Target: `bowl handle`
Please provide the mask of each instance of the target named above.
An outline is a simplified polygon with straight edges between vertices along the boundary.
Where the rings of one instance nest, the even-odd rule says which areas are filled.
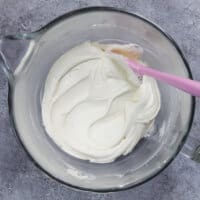
[[[181,153],[183,153],[184,156],[193,160],[199,163],[200,163],[200,141],[192,136],[189,136],[186,141],[186,142],[183,147]]]
[[[19,75],[26,65],[28,60],[31,56],[36,45],[36,35],[30,34],[19,34],[21,35],[9,36],[5,36],[0,38],[0,68],[2,68],[4,73],[6,76],[8,80],[10,85],[12,85],[14,81],[16,76]]]

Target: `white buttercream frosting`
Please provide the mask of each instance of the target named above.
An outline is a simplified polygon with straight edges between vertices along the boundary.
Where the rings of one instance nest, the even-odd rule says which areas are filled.
[[[61,149],[67,153],[78,158],[98,163],[106,163],[114,161],[118,156],[128,154],[135,146],[144,135],[158,113],[160,106],[160,93],[156,81],[149,77],[143,76],[142,82],[123,60],[123,56],[111,53],[112,47],[124,49],[131,49],[141,51],[140,47],[135,49],[133,44],[127,45],[100,45],[97,43],[86,42],[68,51],[57,60],[52,67],[48,75],[46,80],[42,104],[42,113],[43,123],[48,134]]]

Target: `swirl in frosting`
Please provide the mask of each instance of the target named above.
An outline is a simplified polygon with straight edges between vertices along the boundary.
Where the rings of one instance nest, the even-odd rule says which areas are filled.
[[[123,60],[125,55],[121,52],[133,53],[135,59],[139,59],[142,52],[140,48],[133,44],[121,45],[109,44],[111,45],[103,45],[96,43],[86,42],[68,51],[57,60],[52,67],[48,75],[46,80],[42,104],[42,113],[43,123],[48,134],[59,147],[67,153],[77,158],[87,160],[98,163],[108,163],[113,161],[121,155],[126,155],[135,147],[138,142],[144,135],[158,113],[160,108],[160,93],[156,81],[152,78],[145,76],[140,80],[137,75],[133,72]]]

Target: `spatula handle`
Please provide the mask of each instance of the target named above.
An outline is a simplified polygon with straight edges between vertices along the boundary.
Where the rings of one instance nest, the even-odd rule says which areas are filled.
[[[136,63],[135,61],[129,60],[127,61],[130,67],[139,74],[142,75],[147,75],[152,77],[156,79],[167,83],[192,95],[200,97],[200,82],[185,78],[163,72],[158,71],[158,70],[147,67],[140,63]]]

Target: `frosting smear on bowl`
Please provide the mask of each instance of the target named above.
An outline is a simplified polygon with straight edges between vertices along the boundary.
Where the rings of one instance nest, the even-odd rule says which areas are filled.
[[[97,163],[108,163],[113,161],[119,156],[128,154],[145,134],[158,113],[160,108],[160,93],[156,82],[153,78],[145,76],[140,80],[124,61],[124,57],[140,60],[142,49],[134,44],[121,45],[117,44],[111,44],[105,45],[97,43],[86,42],[68,51],[57,60],[52,67],[47,77],[42,102],[42,113],[43,123],[48,134],[59,147],[67,153],[75,157]]]

